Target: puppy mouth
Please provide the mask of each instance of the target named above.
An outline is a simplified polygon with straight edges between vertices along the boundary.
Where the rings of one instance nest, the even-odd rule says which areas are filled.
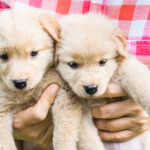
[[[94,94],[96,95],[90,95],[86,94],[83,96],[81,96],[88,99],[92,99],[90,98],[95,99],[96,99],[100,97],[102,97],[102,95],[98,95]]]
[[[102,95],[98,96],[95,92],[95,94],[89,94],[83,91],[83,92],[80,93],[74,92],[78,97],[89,100],[90,99],[96,99]]]

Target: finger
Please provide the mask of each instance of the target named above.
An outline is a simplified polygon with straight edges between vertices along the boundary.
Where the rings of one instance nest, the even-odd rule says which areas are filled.
[[[42,127],[38,128],[40,127],[38,125],[34,125],[32,126],[26,126],[28,127],[21,129],[23,130],[15,130],[17,129],[14,130],[15,134],[14,138],[15,137],[17,139],[22,140],[35,142],[33,141],[36,140],[36,139],[42,131]]]
[[[40,137],[41,137],[43,138],[38,138],[37,143],[34,144],[36,144],[43,148],[47,148],[51,146],[52,144],[53,130],[53,126],[51,123],[48,128],[41,134],[40,133]]]
[[[51,85],[44,91],[44,92],[40,98],[38,102],[38,103],[33,106],[33,110],[35,113],[36,116],[37,114],[40,119],[41,120],[45,119],[50,108],[50,107],[54,101],[58,91],[58,86],[55,84]]]
[[[51,127],[49,127],[47,133],[46,132],[45,137],[49,137],[47,138],[45,138],[45,145],[44,143],[43,147],[48,147],[52,145],[53,133],[54,126],[51,125]]]
[[[109,141],[114,142],[112,141],[117,142],[123,142],[128,140],[136,136],[136,135],[133,131],[127,130],[122,130],[124,131],[117,132],[113,132],[99,131],[99,135],[103,141]]]
[[[20,130],[16,129],[12,130],[14,131],[14,135],[16,139],[30,141],[34,142],[34,143],[38,141],[39,138],[43,138],[44,134],[45,136],[45,132],[51,125],[52,127],[52,120],[48,117],[43,121],[33,125],[27,126],[24,128]]]
[[[46,117],[50,107],[54,100],[57,94],[58,90],[58,86],[55,84],[51,85],[44,91],[44,92],[38,101],[35,105],[27,109],[16,114],[16,116],[15,116],[13,124],[14,128],[22,128],[27,125],[35,124],[40,121],[45,119]]]
[[[135,125],[135,119],[127,117],[122,118],[109,120],[95,120],[96,127],[101,130],[108,131],[120,131],[130,129],[134,127]]]
[[[134,123],[134,126],[129,130],[131,130],[137,133],[142,133],[147,130],[149,129],[150,125],[150,118],[148,117],[143,117],[141,118],[137,118]]]
[[[113,83],[110,83],[107,88],[106,93],[105,91],[104,97],[121,97],[126,96],[126,94],[122,88],[120,88],[122,87],[118,85]]]
[[[139,105],[135,104],[131,99],[127,99],[127,100],[115,102],[110,103],[105,105],[99,106],[95,106],[91,107],[92,116],[95,118],[104,119],[110,119],[117,118],[125,116],[137,115],[137,113],[141,113],[141,109],[142,109]]]

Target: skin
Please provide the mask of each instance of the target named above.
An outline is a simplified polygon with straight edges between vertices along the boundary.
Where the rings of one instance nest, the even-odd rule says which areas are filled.
[[[96,107],[92,107],[91,110],[92,114],[95,119],[95,122],[96,126],[99,130],[99,134],[102,140],[107,141],[123,142],[128,140],[142,133],[148,129],[149,129],[150,125],[150,119],[148,114],[137,104],[131,99],[127,98],[126,100],[111,103],[101,106]],[[114,84],[110,84],[108,87],[107,91],[106,96],[113,97],[120,97],[125,96],[125,94],[123,90],[122,90],[120,86]]]
[[[118,142],[126,141],[138,135],[146,130],[150,127],[150,120],[147,113],[139,106],[133,102],[134,101],[128,98],[126,100],[110,103],[102,106],[92,107],[91,110],[96,126],[99,130],[99,134],[104,141],[120,141]],[[44,92],[41,97],[35,105],[27,109],[16,114],[13,125],[15,134],[17,139],[20,139],[30,141],[42,147],[48,147],[51,145],[52,133],[52,123],[51,118],[47,116],[49,110],[56,96],[59,89],[57,85],[53,84],[48,87]],[[126,95],[119,85],[109,84],[108,88],[105,94],[105,97],[121,97]]]
[[[46,89],[38,101],[35,105],[27,109],[16,114],[13,124],[14,128],[14,132],[15,138],[32,142],[35,144],[40,146],[41,147],[48,147],[52,144],[50,143],[52,140],[52,129],[53,129],[52,125],[52,121],[48,114],[50,108],[54,101],[57,94],[59,88],[57,85],[53,84]]]

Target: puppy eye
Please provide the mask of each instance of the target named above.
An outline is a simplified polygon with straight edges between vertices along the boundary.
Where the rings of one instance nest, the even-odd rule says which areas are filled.
[[[80,66],[78,64],[74,62],[72,62],[68,63],[69,66],[74,69],[76,69]]]
[[[32,51],[30,55],[32,57],[34,57],[38,55],[38,51]]]
[[[104,66],[105,65],[107,61],[105,60],[100,60],[99,63],[100,66]]]
[[[9,58],[7,53],[2,53],[4,54],[0,55],[0,59],[5,60],[3,61],[7,61]]]

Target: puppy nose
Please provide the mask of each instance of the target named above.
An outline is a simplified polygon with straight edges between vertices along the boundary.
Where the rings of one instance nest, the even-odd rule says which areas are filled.
[[[95,94],[97,91],[97,85],[87,85],[89,86],[84,86],[84,90],[87,91],[85,92],[91,95]]]
[[[26,79],[21,79],[19,80],[15,80],[13,81],[14,85],[17,89],[22,89],[26,87]]]

